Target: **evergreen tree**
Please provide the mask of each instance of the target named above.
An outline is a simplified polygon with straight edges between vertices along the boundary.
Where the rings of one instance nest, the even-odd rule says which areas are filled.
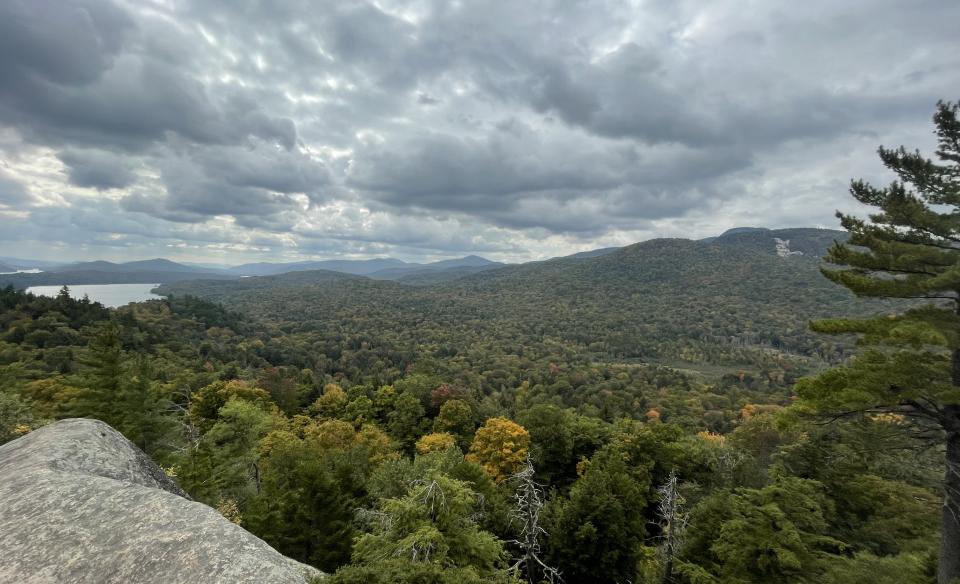
[[[674,574],[695,582],[712,581],[744,583],[762,583],[819,582],[818,576],[828,562],[838,560],[840,552],[846,551],[843,543],[828,536],[828,518],[833,516],[833,507],[819,482],[784,476],[763,489],[742,489],[716,492],[702,501],[693,509],[682,555],[673,566]]]
[[[126,365],[118,396],[119,410],[116,428],[144,451],[151,454],[155,453],[169,427],[164,416],[165,402],[157,391],[153,379],[153,365],[145,355],[138,355]]]
[[[648,502],[649,476],[645,482],[638,481],[636,470],[628,466],[621,452],[613,448],[598,453],[586,467],[586,472],[571,488],[569,500],[554,499],[547,522],[549,564],[559,569],[565,582],[572,584],[596,582],[599,574],[608,582],[636,582],[641,546],[647,534],[644,512]]]
[[[531,449],[533,460],[536,464],[538,479],[546,483],[561,486],[575,479],[575,466],[577,461],[574,456],[573,414],[554,405],[538,404],[522,413],[519,421],[530,433],[532,445]]]
[[[86,354],[79,359],[84,368],[75,383],[80,389],[70,406],[66,408],[69,415],[96,418],[116,427],[120,424],[122,411],[120,400],[120,391],[123,380],[123,363],[124,357],[120,337],[120,328],[116,323],[110,322],[103,326],[90,342]]]
[[[70,291],[68,286],[64,285],[59,290],[56,298],[58,306],[69,306],[71,300]]]
[[[859,333],[868,350],[844,367],[831,370],[797,385],[802,404],[814,411],[840,417],[861,415],[865,412],[894,413],[913,423],[903,425],[924,440],[944,441],[946,460],[939,583],[947,584],[960,577],[960,118],[960,104],[939,102],[934,118],[939,145],[936,162],[902,147],[895,149],[879,148],[879,155],[885,166],[897,174],[898,179],[883,189],[859,180],[853,181],[850,190],[856,201],[879,209],[866,220],[839,213],[842,225],[850,234],[848,242],[835,244],[825,259],[831,265],[823,269],[824,276],[861,296],[890,298],[929,299],[934,303],[911,308],[901,314],[865,320],[835,319],[813,323],[814,330],[830,333]]]
[[[441,565],[452,571],[478,575],[483,578],[495,578],[503,573],[505,554],[502,542],[492,534],[481,529],[476,520],[483,501],[469,484],[436,470],[429,470],[424,478],[413,482],[403,496],[381,500],[377,510],[363,513],[362,517],[368,520],[371,531],[357,538],[353,553],[354,563],[377,565],[388,559],[402,559],[413,564]]]
[[[324,452],[311,442],[293,439],[275,441],[262,463],[262,488],[244,519],[246,527],[286,555],[330,572],[349,561],[353,531],[351,524],[353,514],[350,497],[342,492],[334,480],[328,464],[324,460]]]

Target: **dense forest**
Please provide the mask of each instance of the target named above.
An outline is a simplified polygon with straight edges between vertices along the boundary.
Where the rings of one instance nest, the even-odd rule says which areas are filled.
[[[789,413],[789,386],[734,371],[712,380],[656,364],[587,362],[561,342],[522,348],[493,338],[464,356],[395,350],[382,355],[331,334],[327,344],[294,350],[284,344],[302,337],[187,295],[109,310],[84,300],[36,297],[9,289],[2,293],[2,440],[9,440],[53,418],[87,416],[106,420],[151,455],[190,492],[290,556],[336,574],[335,581],[511,581],[506,569],[533,553],[567,582],[660,581],[671,520],[679,528],[673,562],[676,581],[845,581],[875,565],[891,566],[891,582],[927,581],[935,566],[938,454],[932,449],[905,464],[898,449],[912,446],[889,419],[872,417],[823,427]],[[525,545],[524,525],[534,511],[541,530],[535,545]],[[662,489],[675,488],[678,504],[668,518],[661,511]],[[525,486],[536,490],[540,508],[518,498]],[[754,554],[772,554],[763,565],[748,559]],[[536,581],[549,575],[534,567]]]
[[[564,258],[509,267],[429,285],[411,286],[325,271],[300,272],[233,282],[195,281],[160,286],[162,294],[200,296],[279,327],[290,350],[318,356],[338,355],[340,369],[354,376],[383,370],[378,382],[390,382],[415,353],[468,361],[473,372],[496,368],[496,360],[505,356],[580,360],[585,363],[654,363],[712,371],[743,368],[773,384],[843,359],[852,344],[809,332],[808,319],[839,314],[868,314],[897,308],[895,304],[863,301],[819,276],[819,261],[833,242],[846,236],[845,232],[813,229],[739,231],[710,241],[652,240],[594,258]],[[347,360],[359,349],[364,360],[375,359],[378,364],[355,367]],[[780,256],[776,241],[789,241],[790,256]],[[335,338],[340,349],[329,346]]]
[[[386,282],[321,270],[231,281],[190,281],[162,286],[166,299],[108,309],[64,291],[51,299],[7,288],[0,292],[0,441],[9,441],[52,419],[76,416],[101,418],[153,457],[190,494],[289,556],[325,570],[333,583],[450,582],[897,583],[947,582],[953,554],[950,491],[943,517],[944,453],[960,455],[959,431],[955,426],[960,353],[954,304],[958,279],[954,219],[926,205],[960,204],[954,165],[940,166],[903,151],[880,151],[885,163],[931,198],[923,198],[897,183],[885,190],[854,182],[853,196],[882,210],[869,223],[843,216],[844,233],[813,229],[737,231],[709,241],[653,240],[594,257],[565,258],[424,282]],[[957,162],[957,108],[945,103],[937,113],[943,152]]]

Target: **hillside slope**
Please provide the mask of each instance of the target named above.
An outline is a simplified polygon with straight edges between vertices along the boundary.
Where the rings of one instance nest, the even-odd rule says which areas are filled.
[[[229,269],[230,273],[247,276],[260,276],[275,275],[300,271],[312,271],[323,270],[363,276],[383,280],[394,280],[409,276],[451,271],[457,275],[494,268],[503,265],[478,256],[468,256],[464,257],[429,263],[409,263],[395,258],[378,258],[366,260],[329,260],[288,263],[255,263],[236,266]]]
[[[236,280],[237,276],[212,273],[184,272],[163,270],[159,271],[146,270],[118,271],[80,270],[74,271],[4,274],[0,276],[0,287],[11,285],[17,289],[24,289],[32,286],[51,285],[122,284],[150,284],[175,282],[200,278],[211,279]]]
[[[238,275],[249,276],[267,276],[299,271],[313,271],[322,270],[339,272],[356,275],[366,275],[382,270],[406,266],[407,264],[401,260],[390,258],[375,258],[367,260],[333,260],[309,261],[286,263],[275,263],[265,262],[245,264],[229,268],[230,272]]]
[[[66,272],[68,273],[88,271],[118,273],[143,272],[169,272],[203,274],[217,273],[219,270],[206,269],[182,264],[161,258],[154,259],[117,263],[105,261],[94,261],[68,264],[48,269],[47,272],[58,273]]]
[[[312,338],[348,334],[393,348],[407,348],[431,342],[442,351],[464,352],[491,341],[499,347],[532,347],[551,342],[563,343],[571,352],[601,361],[640,360],[653,362],[747,366],[769,369],[806,369],[844,357],[849,346],[845,341],[812,334],[807,328],[809,319],[841,314],[867,314],[892,308],[893,304],[855,299],[850,292],[831,283],[819,274],[820,258],[833,241],[844,237],[844,232],[813,229],[737,231],[709,241],[661,239],[635,244],[601,256],[564,258],[504,267],[429,286],[416,287],[362,279],[247,279],[241,282],[185,282],[162,287],[160,292],[198,295]]]

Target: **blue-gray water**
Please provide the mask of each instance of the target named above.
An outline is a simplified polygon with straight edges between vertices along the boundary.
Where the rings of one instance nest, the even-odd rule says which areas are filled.
[[[87,294],[92,301],[99,302],[108,307],[114,307],[123,306],[129,303],[161,298],[161,297],[149,291],[159,284],[106,284],[102,285],[81,285],[69,286],[71,297],[78,299]],[[57,285],[51,286],[32,286],[26,291],[39,295],[55,297],[63,286]]]

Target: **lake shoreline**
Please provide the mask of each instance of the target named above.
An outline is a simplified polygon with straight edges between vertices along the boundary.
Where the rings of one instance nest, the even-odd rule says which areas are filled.
[[[159,283],[143,284],[139,283],[131,284],[97,284],[67,285],[71,297],[77,299],[86,295],[91,301],[98,302],[109,308],[117,308],[131,303],[162,299],[163,296],[153,293],[152,290],[158,287]],[[33,294],[55,298],[64,285],[45,285],[28,287],[26,291]]]

